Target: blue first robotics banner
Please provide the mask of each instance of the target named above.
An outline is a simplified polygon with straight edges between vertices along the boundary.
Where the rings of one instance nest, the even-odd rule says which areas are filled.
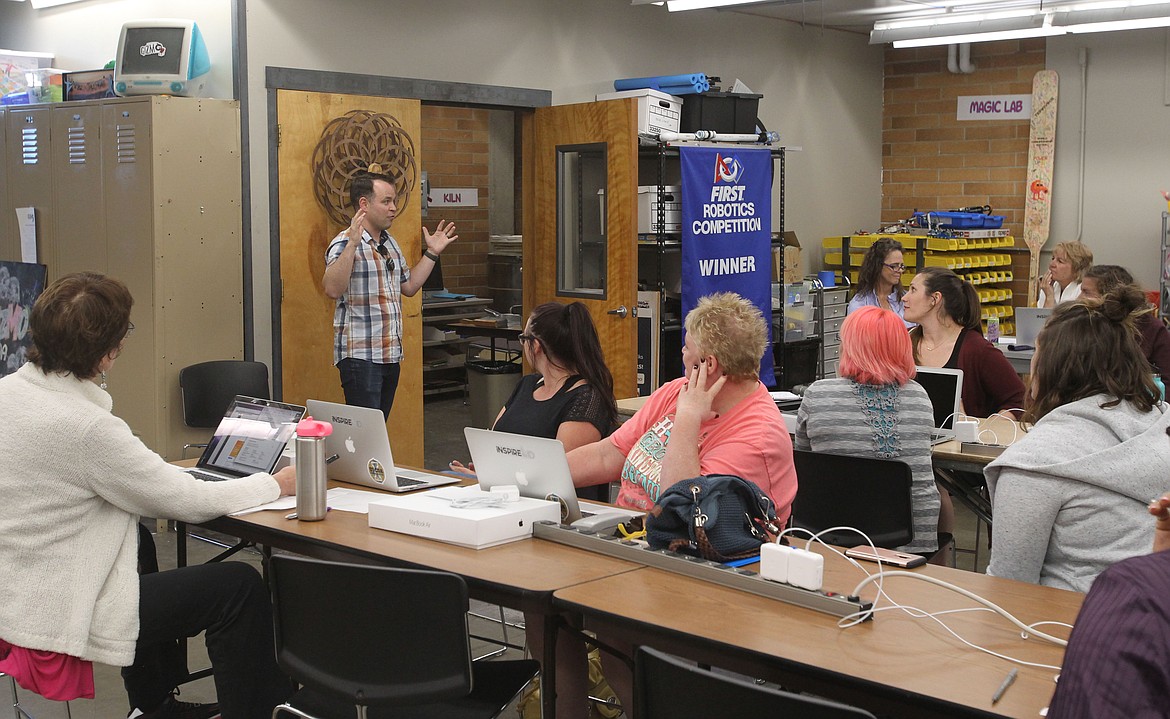
[[[682,308],[684,318],[702,296],[727,290],[741,295],[761,309],[768,327],[769,339],[768,348],[761,359],[760,378],[766,385],[775,386],[771,340],[771,202],[772,186],[771,153],[768,149],[740,148],[682,147],[680,153],[682,176]]]

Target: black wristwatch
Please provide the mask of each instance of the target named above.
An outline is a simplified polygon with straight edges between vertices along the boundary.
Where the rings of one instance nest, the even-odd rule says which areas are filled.
[[[426,257],[430,259],[435,262],[439,262],[439,255],[432,252],[428,249],[424,250],[422,254]]]

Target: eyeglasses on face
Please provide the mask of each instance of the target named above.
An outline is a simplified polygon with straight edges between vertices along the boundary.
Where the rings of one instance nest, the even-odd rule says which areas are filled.
[[[124,337],[128,337],[135,331],[135,326],[133,322],[128,322],[128,328],[124,336]]]
[[[902,272],[906,269],[906,265],[902,263],[883,263],[883,266],[893,271],[898,272]]]
[[[535,335],[528,333],[522,333],[516,338],[521,342],[530,342],[537,339]]]

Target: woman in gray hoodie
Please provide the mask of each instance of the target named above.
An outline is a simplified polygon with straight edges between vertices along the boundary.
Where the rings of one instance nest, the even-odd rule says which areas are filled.
[[[1024,417],[1031,430],[984,470],[995,513],[989,574],[1087,593],[1096,576],[1115,562],[1148,552],[1148,503],[1170,486],[1170,443],[1165,439],[1170,416],[1152,379],[1153,371],[1138,344],[1134,318],[1146,309],[1145,298],[1132,287],[1097,300],[1087,299],[1060,304],[1040,333],[1031,368],[1031,405]]]

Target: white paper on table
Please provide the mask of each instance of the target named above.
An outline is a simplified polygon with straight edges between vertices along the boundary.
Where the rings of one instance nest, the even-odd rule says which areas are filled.
[[[17,214],[21,251],[21,261],[25,263],[37,263],[35,208],[31,207],[22,207],[15,210]]]
[[[370,491],[342,488],[328,489],[326,495],[326,504],[329,509],[364,514],[368,514],[368,507],[370,502],[393,496],[383,492]],[[286,496],[271,502],[235,512],[229,516],[240,516],[264,510],[294,510],[296,506],[296,496]]]

